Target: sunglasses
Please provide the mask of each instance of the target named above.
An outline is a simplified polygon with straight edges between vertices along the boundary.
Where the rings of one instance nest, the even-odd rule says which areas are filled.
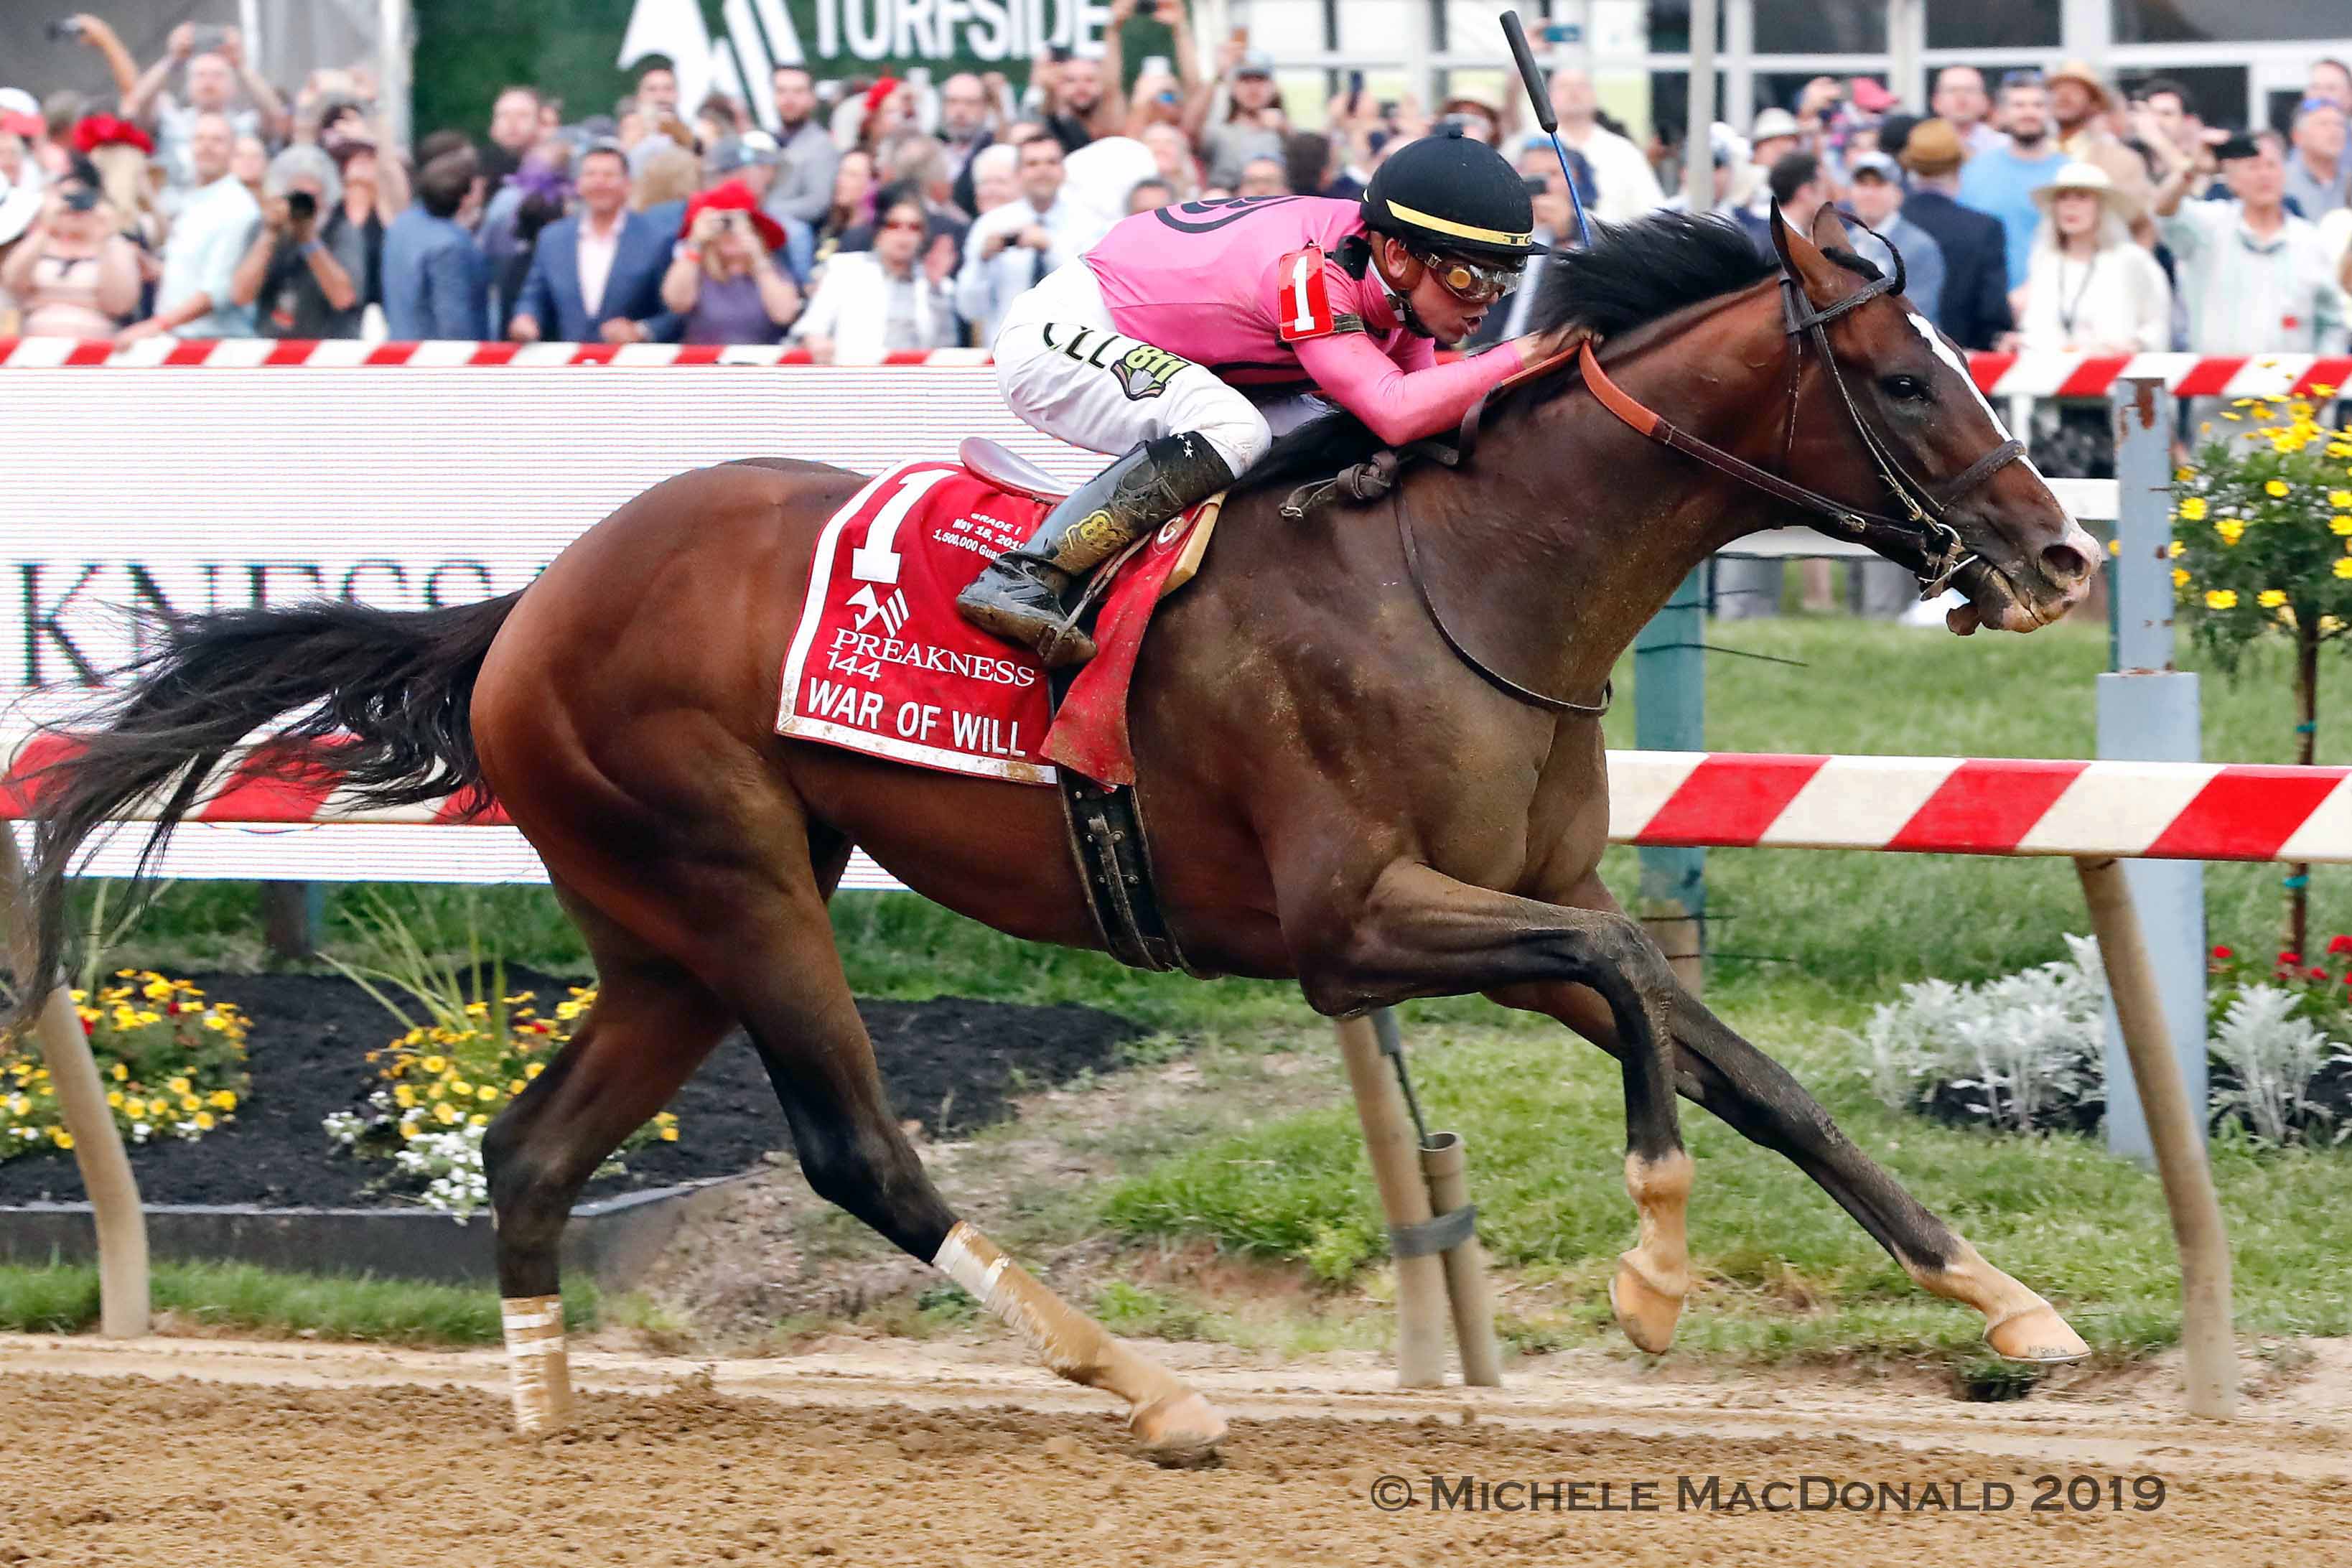
[[[1444,289],[1465,304],[1489,304],[1514,290],[1522,278],[1522,265],[1517,263],[1483,264],[1461,258],[1443,258],[1433,253],[1418,257]]]

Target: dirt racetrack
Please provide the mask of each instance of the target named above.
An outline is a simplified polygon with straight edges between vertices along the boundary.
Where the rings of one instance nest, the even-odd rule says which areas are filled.
[[[0,1433],[14,1482],[0,1512],[0,1564],[433,1564],[439,1568],[744,1563],[953,1564],[1579,1564],[1801,1568],[1815,1564],[2129,1564],[2136,1568],[2313,1568],[2340,1561],[2352,1530],[2351,1344],[2324,1345],[2315,1368],[2228,1426],[2185,1423],[2165,1378],[2005,1405],[1966,1405],[1939,1393],[1781,1378],[1672,1382],[1616,1362],[1535,1364],[1500,1391],[1402,1394],[1374,1366],[1197,1366],[1190,1373],[1234,1419],[1221,1468],[1168,1472],[1140,1461],[1101,1401],[988,1352],[908,1344],[715,1364],[591,1352],[578,1358],[583,1408],[569,1434],[535,1443],[508,1436],[499,1356],[306,1344],[0,1336]],[[1531,1509],[1526,1482],[1588,1483]],[[1433,1508],[1431,1473],[1446,1477],[1444,1506]]]

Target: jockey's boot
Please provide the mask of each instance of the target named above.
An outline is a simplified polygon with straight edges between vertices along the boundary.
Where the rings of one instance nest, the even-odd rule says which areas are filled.
[[[1153,438],[1123,455],[1055,506],[1025,545],[1003,552],[958,596],[957,608],[968,621],[1005,640],[1033,648],[1047,668],[1074,666],[1090,659],[1097,650],[1092,638],[1069,622],[1074,608],[1067,601],[1074,584],[1130,542],[1231,484],[1234,477],[1223,457],[1200,435],[1189,432]]]

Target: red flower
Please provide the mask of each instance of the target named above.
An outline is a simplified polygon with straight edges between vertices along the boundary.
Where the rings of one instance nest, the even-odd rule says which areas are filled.
[[[77,150],[87,155],[100,146],[112,144],[127,144],[134,147],[142,153],[152,155],[154,150],[153,142],[147,133],[135,123],[109,115],[87,116],[75,124],[71,138]]]
[[[2302,958],[2299,952],[2283,950],[2278,956],[2278,963],[2286,966],[2294,966],[2301,963]]]
[[[2352,952],[2352,935],[2340,933],[2331,937],[2326,950],[2329,954],[2337,954]]]
[[[2315,966],[2309,969],[2307,973],[2309,978],[2313,980],[2323,981],[2330,978],[2327,972],[2323,968]]]
[[[2233,950],[2225,945],[2216,945],[2212,950],[2212,955],[2215,959],[2226,961],[2231,959],[2234,956]]]

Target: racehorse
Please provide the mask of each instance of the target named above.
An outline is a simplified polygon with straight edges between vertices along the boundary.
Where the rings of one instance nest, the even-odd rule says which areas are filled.
[[[1596,875],[1609,825],[1601,711],[1612,663],[1693,568],[1742,534],[1799,520],[1856,539],[1967,596],[1949,626],[2032,631],[2085,594],[2099,556],[1973,386],[1962,361],[1823,212],[1809,237],[1775,221],[1776,259],[1716,220],[1656,216],[1554,258],[1538,319],[1572,313],[1607,342],[1494,398],[1472,461],[1404,467],[1368,507],[1289,502],[1290,480],[1364,450],[1350,426],[1293,436],[1228,500],[1209,569],[1161,609],[1136,670],[1129,716],[1165,918],[1195,972],[1295,979],[1315,1010],[1339,1016],[1413,997],[1474,993],[1556,1018],[1622,1060],[1636,1243],[1622,1256],[1609,1294],[1623,1331],[1646,1352],[1668,1347],[1690,1279],[1683,1215],[1695,1172],[1678,1132],[1677,1091],[1800,1165],[1929,1290],[1979,1310],[1993,1350],[2022,1360],[2073,1360],[2086,1348],[2044,1299],[1995,1268],[1860,1151],[1788,1072],[1694,1000]],[[754,458],[687,473],[652,488],[585,532],[521,593],[460,607],[398,614],[331,602],[180,617],[39,795],[35,898],[45,969],[62,959],[65,878],[89,835],[142,796],[164,798],[153,848],[226,751],[277,721],[289,767],[320,755],[374,802],[493,796],[532,844],[594,955],[601,989],[576,1037],[485,1134],[499,1270],[523,1429],[560,1423],[569,1402],[557,1297],[559,1238],[577,1192],[622,1140],[663,1106],[733,1024],[742,1023],[775,1086],[811,1187],[972,1290],[1063,1376],[1117,1394],[1148,1451],[1176,1458],[1212,1449],[1224,1423],[1197,1392],[1055,1297],[951,1212],[893,1117],[835,949],[825,905],[856,845],[921,895],[1024,940],[1099,946],[1053,792],[894,763],[775,734],[778,674],[808,585],[816,532],[863,477],[789,458]]]

